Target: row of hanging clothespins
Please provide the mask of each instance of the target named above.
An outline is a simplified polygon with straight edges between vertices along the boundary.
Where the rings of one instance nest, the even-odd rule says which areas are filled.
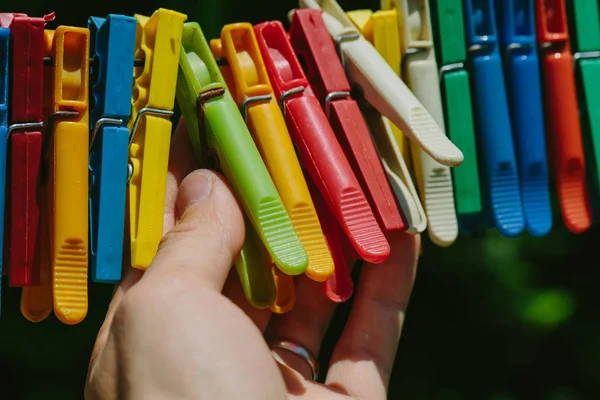
[[[125,266],[144,270],[150,266],[162,237],[166,182],[175,98],[183,115],[198,165],[223,172],[246,214],[246,241],[235,266],[249,303],[284,314],[295,305],[294,276],[302,274],[321,284],[330,300],[343,303],[354,291],[349,266],[358,259],[374,264],[385,262],[391,251],[386,235],[392,231],[425,232],[439,246],[450,246],[462,231],[467,234],[494,227],[510,238],[526,231],[535,236],[544,236],[553,228],[549,170],[553,170],[564,225],[575,234],[586,231],[593,224],[592,210],[600,178],[595,157],[600,156],[599,86],[600,82],[600,21],[597,1],[528,0],[381,0],[381,11],[345,11],[333,0],[300,0],[300,8],[289,13],[289,31],[281,21],[227,24],[218,39],[207,42],[199,25],[178,12],[160,8],[151,15],[90,17],[87,28],[64,26],[45,30],[54,15],[37,18],[15,13],[0,14],[0,137],[0,156],[7,168],[0,168],[0,206],[4,208],[4,271],[11,287],[22,287],[21,312],[31,321],[42,321],[52,312],[67,325],[83,321],[88,310],[88,264],[92,282],[119,283]]]

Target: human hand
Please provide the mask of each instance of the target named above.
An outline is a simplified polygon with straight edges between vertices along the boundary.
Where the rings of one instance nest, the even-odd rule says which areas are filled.
[[[209,171],[193,171],[195,162],[184,125],[180,123],[175,133],[172,146],[165,217],[165,235],[152,265],[145,273],[129,268],[116,290],[97,340],[92,356],[85,393],[86,399],[257,399],[261,400],[295,398],[318,399],[384,399],[416,270],[419,238],[405,233],[389,235],[392,252],[388,261],[380,265],[364,265],[355,295],[353,309],[341,337],[334,350],[324,385],[312,381],[308,362],[290,352],[275,350],[283,364],[276,363],[267,341],[271,339],[283,339],[300,344],[317,356],[335,307],[324,295],[320,285],[303,276],[297,278],[297,300],[294,309],[286,315],[273,315],[270,311],[253,309],[246,301],[236,275],[231,268],[244,242],[244,222],[242,213],[229,188],[219,176]]]

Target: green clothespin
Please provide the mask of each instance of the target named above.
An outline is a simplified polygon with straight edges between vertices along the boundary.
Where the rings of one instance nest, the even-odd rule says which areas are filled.
[[[298,275],[304,272],[308,264],[308,257],[292,225],[288,214],[255,145],[243,118],[226,85],[215,59],[199,25],[192,22],[184,25],[176,96],[184,117],[195,153],[203,165],[220,169],[231,186],[259,240],[255,240],[250,233],[236,265],[248,300],[262,307],[271,305],[264,304],[271,294],[274,301],[274,289],[269,260],[255,247],[262,242],[274,264],[285,274]],[[262,281],[259,277],[266,278],[271,275],[270,280]],[[265,285],[261,288],[248,286]]]
[[[464,64],[467,60],[462,0],[438,0],[432,2],[432,24],[436,46],[437,57],[440,68],[440,77],[447,132],[451,140],[464,153],[464,161],[462,165],[453,169],[457,213],[459,217],[478,214],[482,211],[481,195],[478,170],[478,164],[469,76]]]
[[[575,23],[570,24],[574,34],[572,46],[577,69],[577,77],[579,88],[579,102],[584,130],[588,130],[585,138],[587,159],[590,160],[592,178],[597,190],[600,189],[600,14],[597,0],[572,0],[570,2],[571,20]]]

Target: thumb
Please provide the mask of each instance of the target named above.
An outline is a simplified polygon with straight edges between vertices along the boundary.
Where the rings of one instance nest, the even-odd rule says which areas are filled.
[[[150,280],[167,276],[172,279],[176,274],[188,288],[190,284],[218,291],[222,290],[230,270],[236,259],[244,242],[245,230],[242,212],[230,189],[219,176],[209,170],[197,170],[188,175],[182,182],[179,188],[176,203],[177,214],[180,218],[173,228],[164,236],[153,262],[143,279]]]

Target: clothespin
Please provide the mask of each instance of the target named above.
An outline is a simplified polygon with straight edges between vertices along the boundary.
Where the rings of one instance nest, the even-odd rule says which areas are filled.
[[[378,150],[384,167],[400,206],[404,214],[407,218],[408,226],[407,232],[415,234],[424,232],[428,223],[426,214],[399,146],[397,142],[393,124],[385,117],[373,108],[365,108],[362,110],[368,124]]]
[[[135,68],[131,118],[128,125],[130,131],[129,146],[129,166],[128,215],[130,223],[130,240],[131,264],[134,268],[146,270],[157,253],[159,243],[162,238],[167,177],[172,125],[171,118],[173,111],[183,23],[188,16],[177,12],[161,8],[155,11],[151,17],[136,15],[137,29],[135,57],[145,60],[143,66]]]
[[[180,70],[177,88],[177,99],[184,116],[196,155],[203,164],[221,169],[241,204],[250,222],[255,229],[273,261],[282,272],[289,275],[297,275],[305,272],[308,264],[308,258],[293,227],[288,214],[246,125],[243,117],[227,87],[200,27],[197,23],[187,23],[184,28],[180,61]]]
[[[87,284],[88,278],[88,167],[89,141],[88,88],[89,54],[89,29],[65,26],[59,26],[54,33],[52,45],[53,73],[53,89],[47,126],[42,153],[45,169],[44,179],[49,191],[49,216],[54,302],[54,311],[59,320],[67,324],[75,324],[81,322],[87,314],[88,302]]]
[[[462,150],[465,157],[463,164],[453,170],[453,177],[456,211],[461,227],[469,224],[465,221],[479,215],[482,211],[481,192],[479,178],[479,165],[476,145],[473,109],[471,96],[470,75],[466,67],[467,55],[465,39],[464,20],[461,0],[439,0],[431,3],[432,7],[432,28],[435,38],[437,56],[440,67],[439,72],[446,124],[446,128],[449,138]]]
[[[123,242],[125,221],[126,193],[128,176],[129,132],[127,127],[131,113],[131,100],[133,83],[134,55],[136,40],[136,18],[119,15],[109,15],[105,18],[91,17],[88,22],[91,38],[90,54],[99,64],[90,68],[91,104],[90,128],[91,132],[89,161],[90,177],[89,209],[90,233],[90,259],[92,278],[95,282],[115,283],[120,281],[123,259]]]
[[[321,283],[332,277],[334,266],[332,258],[324,238],[320,223],[281,111],[275,98],[253,29],[252,25],[247,23],[225,25],[222,31],[220,40],[214,40],[210,43],[214,57],[225,61],[226,65],[221,65],[221,71],[234,100],[240,108],[256,145],[280,195],[295,230],[309,258],[306,274],[312,279]]]
[[[393,124],[389,119],[367,104],[363,104],[363,113],[368,124],[383,165],[399,205],[408,223],[408,233],[422,233],[427,227],[427,219],[421,201],[417,192],[408,166],[405,160],[410,161],[409,145],[402,131]],[[370,9],[347,12],[348,17],[357,27],[362,35],[374,45],[376,49],[399,77],[400,74],[400,54],[399,29],[396,16],[386,12],[373,13]]]
[[[387,232],[407,229],[406,219],[400,213],[368,128],[356,101],[350,97],[350,86],[341,63],[335,52],[335,46],[321,18],[322,11],[305,9],[296,11],[293,15],[289,34],[291,43],[297,55],[304,61],[303,68],[311,87],[325,112],[351,166],[383,230]]]
[[[463,154],[446,136],[434,119],[374,48],[359,32],[335,0],[300,0],[301,8],[323,9],[322,17],[329,32],[338,46],[338,51],[341,56],[349,81],[361,89],[366,100],[401,129],[404,134],[430,156],[441,164],[448,166],[459,166],[463,161]]]
[[[0,27],[0,160],[6,163],[8,124],[9,85],[10,53],[10,28]],[[0,229],[4,230],[4,212],[5,174],[5,167],[0,166]],[[3,240],[0,238],[0,281],[2,277],[2,248]]]
[[[481,157],[482,183],[484,195],[484,215],[487,222],[493,220],[496,227],[503,236],[513,237],[519,235],[525,227],[520,186],[507,95],[505,85],[502,59],[500,53],[495,17],[494,0],[477,1],[465,0],[466,35],[469,48],[474,98],[476,123],[482,152]]]
[[[8,132],[9,147],[8,180],[9,193],[6,200],[6,215],[9,270],[9,285],[20,287],[38,285],[40,280],[40,272],[34,262],[37,240],[39,209],[37,202],[42,144],[42,108],[43,46],[44,24],[54,18],[54,13],[39,19],[22,14],[0,14],[0,24],[11,28],[12,67],[11,100],[11,120]]]
[[[586,169],[574,74],[573,56],[571,50],[564,0],[536,0],[536,13],[537,37],[541,51],[545,105],[548,127],[551,133],[550,138],[562,217],[567,228],[574,233],[582,233],[589,229],[591,222],[591,212],[586,183]]]
[[[600,16],[599,5],[596,0],[578,0],[568,2],[572,25],[571,30],[573,37],[572,43],[576,68],[576,81],[578,85],[579,100],[584,146],[584,152],[588,166],[588,180],[596,195],[594,196],[596,209],[600,190],[600,78]]]
[[[38,244],[34,260],[40,271],[40,284],[36,286],[23,287],[21,298],[21,312],[30,322],[41,322],[49,316],[53,308],[53,290],[51,257],[50,228],[49,215],[51,211],[49,188],[42,173],[42,180],[38,194],[38,198],[40,206],[39,213]],[[43,79],[42,114],[42,120],[46,126],[52,111],[54,80],[54,68],[52,68],[52,55],[54,30],[44,30],[44,59],[51,61],[48,67],[44,68]],[[42,165],[42,171],[47,171],[46,166]]]
[[[546,236],[552,227],[552,213],[550,201],[549,185],[540,70],[535,35],[534,9],[533,0],[506,0],[498,1],[497,18],[500,43],[504,54],[506,80],[509,88],[508,93],[515,142],[522,195],[523,209],[527,231],[534,236]]]
[[[326,240],[329,249],[335,264],[334,273],[328,280],[322,283],[322,287],[325,294],[328,299],[335,303],[341,303],[350,299],[353,293],[353,283],[349,266],[349,262],[344,244],[346,242],[344,233],[341,229],[334,216],[329,211],[326,203],[312,179],[308,178],[307,181],[311,195],[313,199]]]
[[[260,24],[254,27],[259,45],[276,97],[282,109],[293,141],[298,148],[303,165],[325,199],[330,211],[335,217],[360,257],[374,263],[383,262],[389,255],[390,247],[377,222],[365,195],[349,164],[322,108],[304,74],[281,22],[275,21]]]

